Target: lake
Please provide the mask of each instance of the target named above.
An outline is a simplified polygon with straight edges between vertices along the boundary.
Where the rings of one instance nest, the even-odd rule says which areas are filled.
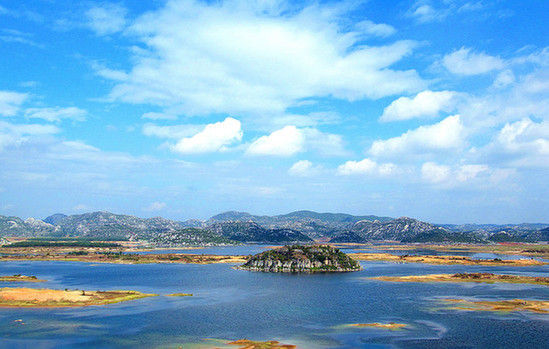
[[[548,266],[528,267],[443,266],[378,262],[361,262],[364,270],[352,273],[328,274],[278,274],[233,270],[231,264],[196,265],[188,264],[96,264],[73,262],[1,262],[0,275],[26,274],[49,280],[43,283],[6,283],[2,286],[66,289],[105,290],[125,289],[157,294],[161,296],[109,305],[79,308],[35,309],[0,309],[0,347],[19,348],[101,347],[164,348],[183,348],[221,347],[228,341],[246,338],[254,340],[275,340],[305,348],[391,348],[395,347],[410,348],[484,347],[540,348],[549,343],[549,315],[523,312],[503,313],[452,310],[440,300],[444,298],[495,300],[518,298],[548,300],[548,287],[535,285],[452,283],[393,283],[365,279],[372,276],[467,272],[485,272],[543,276],[549,276]],[[394,322],[408,324],[402,331],[371,328],[348,328],[345,324]],[[221,253],[230,249],[237,254],[257,253],[264,248],[255,245],[195,250],[199,253]],[[193,297],[168,297],[164,295],[177,292],[192,293]]]

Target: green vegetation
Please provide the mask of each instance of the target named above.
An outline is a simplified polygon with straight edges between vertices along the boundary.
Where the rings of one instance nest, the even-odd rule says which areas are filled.
[[[310,272],[320,272],[327,271],[338,272],[355,271],[361,269],[360,264],[336,248],[326,245],[312,245],[308,246],[300,245],[290,245],[266,251],[251,257],[240,269],[260,271],[279,272],[299,272],[303,271]]]
[[[57,242],[53,242],[42,240],[35,241],[31,240],[26,240],[3,246],[8,248],[25,247],[79,247],[92,248],[96,247],[111,248],[121,247],[121,245],[117,243],[96,242],[90,241],[71,241]]]

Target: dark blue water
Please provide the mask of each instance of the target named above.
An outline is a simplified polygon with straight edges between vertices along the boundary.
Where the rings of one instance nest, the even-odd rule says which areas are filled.
[[[0,347],[48,348],[69,347],[128,347],[137,348],[164,347],[221,347],[226,341],[247,338],[255,340],[277,340],[307,348],[401,347],[406,348],[488,347],[493,348],[544,348],[549,342],[549,315],[520,312],[511,313],[473,312],[450,310],[439,300],[443,298],[491,299],[495,300],[516,298],[548,300],[548,288],[543,286],[506,284],[467,284],[391,283],[364,279],[371,276],[466,272],[485,272],[549,276],[549,267],[535,267],[434,266],[418,264],[398,264],[379,262],[361,263],[365,270],[355,273],[302,275],[261,273],[233,270],[229,264],[196,265],[174,264],[143,264],[137,265],[93,264],[73,262],[1,262],[0,275],[25,274],[49,280],[39,284],[5,284],[11,286],[44,288],[102,290],[128,289],[163,295],[176,292],[193,293],[194,297],[154,297],[112,305],[62,309],[0,309]],[[389,322],[408,323],[407,329],[395,331],[380,329],[353,329],[341,325],[353,323]]]

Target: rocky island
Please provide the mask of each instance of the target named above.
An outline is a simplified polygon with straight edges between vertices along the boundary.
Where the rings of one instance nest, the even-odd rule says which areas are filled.
[[[244,264],[236,269],[269,272],[348,272],[357,271],[362,269],[359,263],[342,252],[338,249],[327,245],[313,245],[309,246],[299,245],[290,245],[266,251],[253,256]]]

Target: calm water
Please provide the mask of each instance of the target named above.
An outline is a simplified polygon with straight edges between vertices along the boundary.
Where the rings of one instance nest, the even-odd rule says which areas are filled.
[[[37,284],[5,284],[11,286],[100,290],[128,289],[163,295],[176,292],[193,293],[193,297],[154,297],[112,305],[65,309],[0,309],[0,347],[44,348],[73,347],[198,347],[219,346],[226,341],[247,338],[255,340],[277,340],[307,348],[351,348],[364,347],[381,348],[392,347],[415,348],[479,347],[542,348],[549,344],[549,315],[525,313],[510,313],[470,312],[445,309],[440,298],[503,299],[521,298],[547,300],[549,293],[547,287],[506,284],[434,284],[390,283],[364,279],[371,276],[446,273],[473,271],[549,276],[548,267],[506,267],[436,266],[416,264],[398,264],[379,262],[362,262],[364,270],[357,273],[300,275],[274,274],[233,270],[229,264],[205,265],[162,264],[128,265],[57,262],[1,262],[0,275],[23,274],[36,276],[49,282]],[[377,329],[351,329],[340,326],[352,323],[387,322],[391,321],[408,324],[408,328],[396,331]],[[255,253],[259,246],[240,246],[237,254]]]

